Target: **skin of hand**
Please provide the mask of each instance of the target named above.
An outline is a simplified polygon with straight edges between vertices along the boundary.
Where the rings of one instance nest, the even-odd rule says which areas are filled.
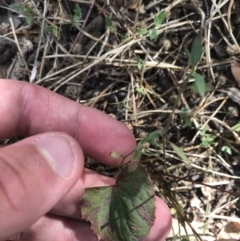
[[[112,151],[117,151],[124,156],[133,150],[136,144],[133,135],[124,125],[98,110],[79,104],[41,87],[24,82],[0,79],[0,140],[17,136],[23,138],[19,142],[0,148],[0,195],[1,199],[0,208],[0,240],[40,241],[44,240],[53,241],[98,241],[97,237],[92,231],[89,223],[81,220],[81,211],[79,207],[79,199],[83,194],[86,187],[107,186],[114,184],[115,180],[98,174],[84,168],[84,154],[104,164],[118,166],[122,159],[114,159],[108,154]],[[166,237],[171,227],[171,216],[167,206],[160,198],[155,197],[156,208],[154,224],[146,240],[151,241],[161,241]]]

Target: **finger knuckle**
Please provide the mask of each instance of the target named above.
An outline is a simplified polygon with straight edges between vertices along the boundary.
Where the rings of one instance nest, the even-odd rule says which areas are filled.
[[[24,201],[26,198],[26,188],[25,186],[20,172],[16,165],[15,166],[13,162],[9,161],[4,157],[0,155],[0,195],[2,200],[5,199],[7,205],[7,202],[15,211],[19,211],[21,209],[21,205]]]

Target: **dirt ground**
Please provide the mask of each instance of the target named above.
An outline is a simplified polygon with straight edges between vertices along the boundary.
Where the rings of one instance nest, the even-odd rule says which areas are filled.
[[[173,215],[173,230],[167,240],[239,240],[239,218],[240,148],[240,124],[239,120],[240,100],[240,46],[240,1],[233,0],[107,0],[36,1],[32,0],[22,1],[0,0],[0,78],[10,78],[35,83],[82,104],[97,108],[123,123],[132,130],[138,142],[157,129],[162,134],[153,144],[144,146],[142,162],[155,184],[156,193],[168,203]],[[105,175],[114,176],[116,169],[98,164],[86,157],[86,166]],[[189,56],[197,56],[197,50],[192,47],[196,36],[200,42],[200,58],[193,67]],[[235,227],[234,231],[224,231],[227,238],[218,236],[220,231],[229,223]],[[178,151],[172,147],[171,143],[179,147]]]

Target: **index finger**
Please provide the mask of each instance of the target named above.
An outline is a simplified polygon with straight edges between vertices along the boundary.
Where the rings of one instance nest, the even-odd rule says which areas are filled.
[[[97,110],[77,103],[57,94],[39,86],[20,81],[6,80],[0,79],[0,139],[10,138],[15,136],[26,137],[46,132],[55,131],[65,132],[75,138],[82,147],[84,154],[94,159],[109,165],[118,165],[122,158],[116,159],[112,158],[108,153],[116,151],[125,156],[135,149],[135,138],[129,129],[121,123],[115,120],[109,116]]]

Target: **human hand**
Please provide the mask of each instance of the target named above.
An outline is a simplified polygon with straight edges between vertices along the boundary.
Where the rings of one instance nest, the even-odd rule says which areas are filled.
[[[83,194],[86,187],[107,186],[114,184],[114,179],[103,176],[84,168],[84,154],[100,162],[110,165],[119,165],[121,160],[111,158],[109,154],[112,151],[117,151],[123,155],[126,155],[135,148],[135,140],[131,132],[123,125],[100,111],[81,105],[56,94],[41,87],[24,82],[8,80],[0,80],[0,140],[17,136],[26,138],[14,144],[0,148],[0,240],[41,241],[39,240],[58,241],[89,241],[97,240],[96,235],[91,231],[89,223],[81,220],[81,212],[79,208],[79,199]],[[171,226],[171,218],[168,207],[162,200],[156,197],[156,217],[155,222],[146,240],[151,241],[159,241],[165,238]]]

